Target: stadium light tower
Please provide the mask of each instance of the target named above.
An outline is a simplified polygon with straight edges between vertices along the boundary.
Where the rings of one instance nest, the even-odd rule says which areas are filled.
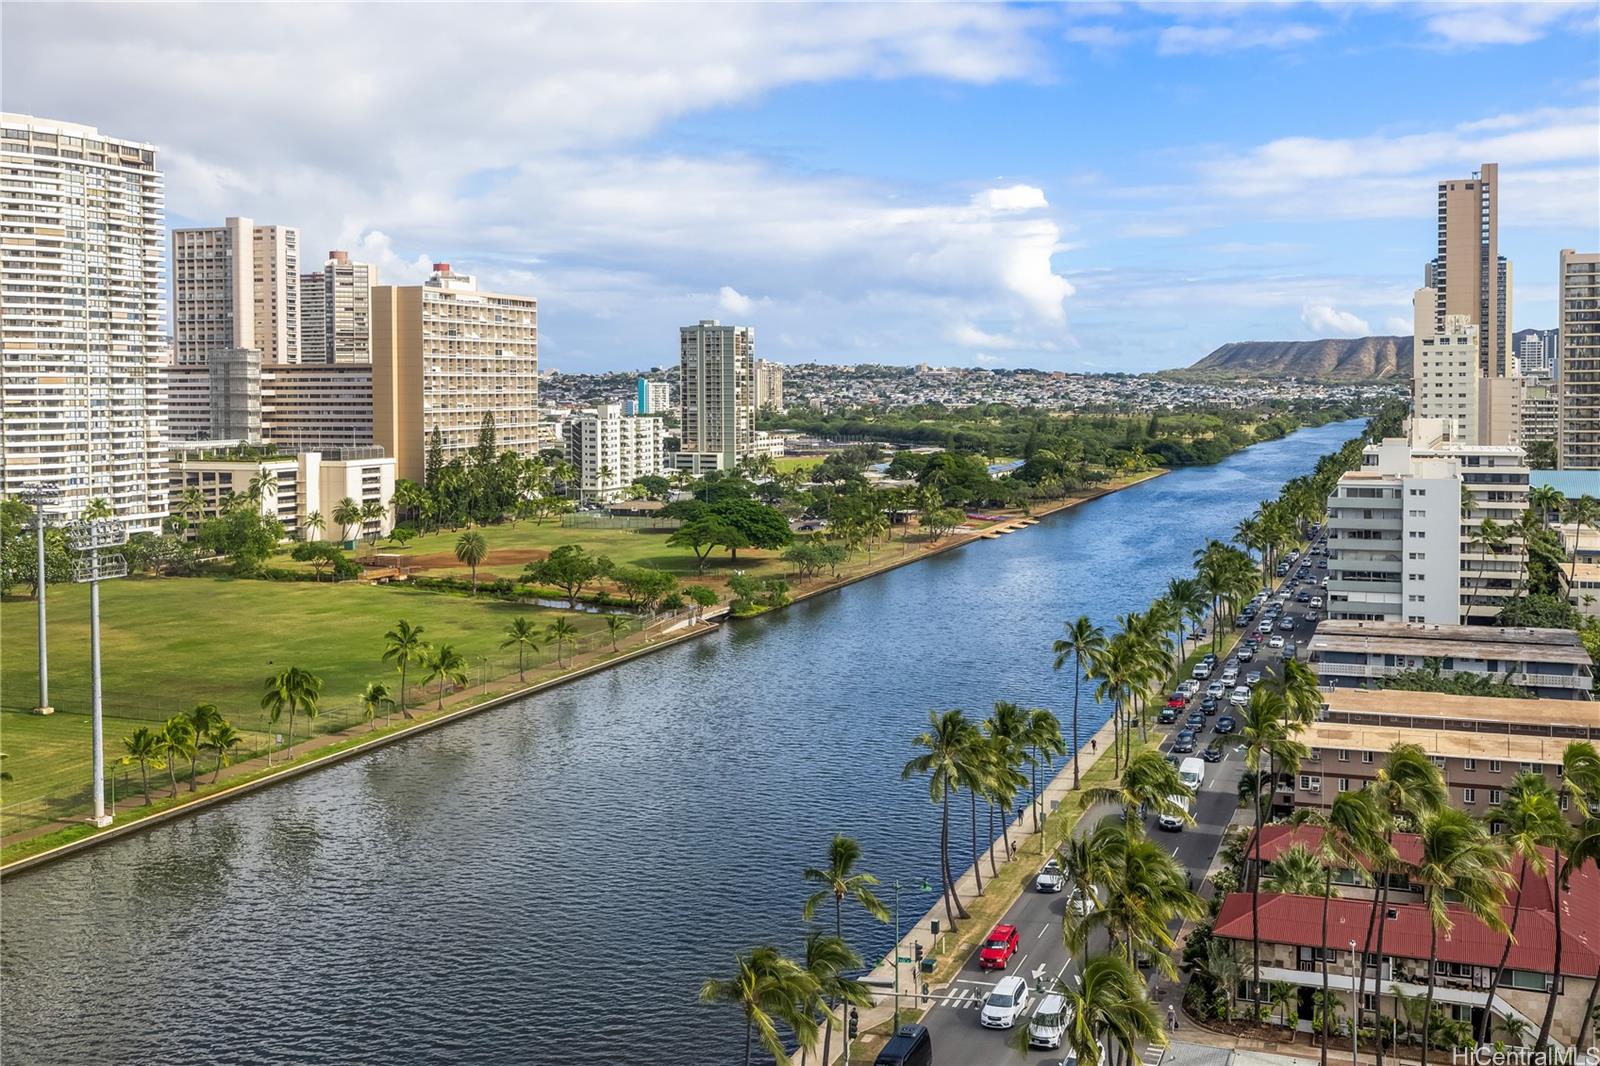
[[[19,498],[34,509],[34,522],[36,545],[36,574],[38,651],[39,701],[34,712],[41,715],[51,715],[54,709],[49,700],[46,601],[45,531],[47,524],[45,508],[58,502],[63,492],[55,483],[34,483],[19,493]]]
[[[81,554],[74,565],[74,581],[89,584],[91,621],[90,638],[92,685],[93,823],[100,828],[111,824],[112,818],[105,811],[104,769],[105,765],[102,708],[102,682],[100,657],[99,584],[101,580],[123,577],[127,572],[126,560],[121,553],[104,551],[124,545],[129,537],[121,521],[115,518],[77,520],[68,526],[69,545]]]

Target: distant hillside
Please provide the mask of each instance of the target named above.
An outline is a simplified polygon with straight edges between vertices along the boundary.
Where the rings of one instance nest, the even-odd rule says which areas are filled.
[[[1409,378],[1412,372],[1412,336],[1381,336],[1365,338],[1270,342],[1234,342],[1221,346],[1181,373],[1223,376],[1267,376],[1351,382]]]

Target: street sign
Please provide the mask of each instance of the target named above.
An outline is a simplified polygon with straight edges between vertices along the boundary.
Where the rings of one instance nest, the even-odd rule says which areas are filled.
[[[911,956],[897,955],[896,962],[900,964],[909,964],[914,961]]]

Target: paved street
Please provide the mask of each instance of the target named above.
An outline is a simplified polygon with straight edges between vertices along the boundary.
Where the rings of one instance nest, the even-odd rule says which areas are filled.
[[[1022,1054],[1007,1048],[1008,1032],[983,1028],[978,1020],[983,998],[1001,974],[979,969],[975,952],[951,983],[932,992],[932,1008],[924,1020],[932,1036],[936,1062],[943,1066],[990,1066],[1001,1063],[1056,1064],[1062,1060],[1062,1051],[1032,1051]],[[1148,834],[1172,847],[1177,858],[1189,871],[1197,890],[1206,891],[1204,880],[1223,835],[1237,808],[1238,783],[1245,769],[1238,742],[1230,738],[1223,761],[1209,764],[1195,808],[1196,824],[1174,833],[1160,829],[1152,816],[1147,823]],[[1043,894],[1029,890],[1011,907],[1003,921],[1018,927],[1022,946],[1003,973],[1022,975],[1032,989],[1061,977],[1071,981],[1072,964],[1062,940],[1062,914],[1068,899],[1067,893]],[[1303,649],[1315,626],[1304,617],[1309,605],[1295,602],[1292,596],[1283,613],[1296,621],[1293,633],[1274,629]],[[1254,662],[1240,666],[1241,679],[1250,669],[1269,669],[1277,665],[1281,652],[1269,648],[1264,643]],[[1310,579],[1299,586],[1317,596],[1325,571],[1315,563],[1310,564]],[[1209,719],[1203,732],[1197,732],[1196,755],[1210,741],[1215,720],[1228,710],[1225,706]],[[1088,831],[1114,808],[1093,809],[1078,825],[1077,832]],[[1182,725],[1182,714],[1178,723],[1164,727],[1163,752],[1170,749],[1173,735]],[[1298,563],[1279,582],[1277,593],[1294,584]],[[1090,951],[1103,951],[1105,944],[1102,938]],[[1157,985],[1170,985],[1164,977],[1155,977]],[[1239,632],[1255,633],[1253,624]],[[1190,706],[1199,707],[1198,696]]]

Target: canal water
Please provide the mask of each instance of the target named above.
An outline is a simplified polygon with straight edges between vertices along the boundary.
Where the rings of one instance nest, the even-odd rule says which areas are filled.
[[[935,557],[298,780],[5,881],[0,911],[0,1058],[8,1063],[499,1063],[688,1066],[739,1061],[743,1026],[730,1008],[697,1006],[700,980],[729,973],[736,951],[764,940],[793,949],[801,939],[802,867],[821,861],[835,831],[861,839],[867,871],[914,886],[936,877],[937,819],[923,782],[899,776],[931,708],[961,707],[981,718],[998,698],[1070,714],[1070,675],[1051,671],[1048,648],[1065,620],[1086,612],[1101,622],[1146,606],[1210,536],[1222,538],[1260,500],[1361,430],[1350,421],[1298,432],[1206,468],[1189,468],[1045,519],[1038,527]],[[889,949],[890,930],[854,919],[847,931],[869,959]],[[920,914],[933,900],[914,890],[901,899],[905,913]],[[1106,714],[1086,708],[1085,736]]]

